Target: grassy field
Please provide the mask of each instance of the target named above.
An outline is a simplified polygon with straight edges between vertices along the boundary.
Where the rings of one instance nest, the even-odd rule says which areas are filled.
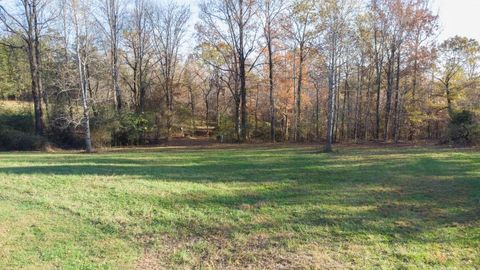
[[[343,148],[332,154],[316,153],[314,147],[279,147],[254,149],[246,147],[218,149],[166,148],[121,151],[89,155],[77,153],[0,153],[0,269],[234,269],[242,268],[269,269],[474,269],[480,265],[480,152],[472,150],[456,150],[425,148]]]

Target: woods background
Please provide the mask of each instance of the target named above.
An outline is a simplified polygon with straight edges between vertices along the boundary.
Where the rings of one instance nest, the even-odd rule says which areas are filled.
[[[444,41],[438,41],[438,18],[428,0],[205,0],[199,4],[199,20],[193,24],[190,19],[192,6],[150,0],[14,0],[0,6],[1,35],[0,58],[0,96],[4,101],[0,110],[0,148],[10,150],[42,149],[48,142],[59,147],[92,149],[97,146],[157,144],[175,137],[204,136],[223,142],[269,141],[320,142],[329,150],[334,142],[362,142],[373,141],[394,142],[427,140],[465,145],[478,142],[480,135],[479,119],[480,107],[479,75],[480,47],[478,40],[457,36]]]

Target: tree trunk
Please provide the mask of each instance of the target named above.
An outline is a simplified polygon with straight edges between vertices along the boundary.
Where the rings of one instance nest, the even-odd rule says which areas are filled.
[[[345,75],[346,75],[344,87],[344,93],[343,97],[344,97],[342,108],[341,129],[340,138],[343,140],[347,139],[348,135],[348,124],[345,123],[348,114],[349,108],[348,109],[349,98],[349,94],[348,73],[348,65],[345,70]]]
[[[302,87],[303,73],[304,51],[304,44],[300,42],[299,53],[299,69],[297,85],[296,94],[296,103],[295,126],[294,141],[298,142],[300,140],[301,132],[300,128],[301,116],[301,93]]]
[[[451,119],[453,115],[452,99],[451,96],[450,85],[449,80],[448,80],[445,85],[445,90],[447,102],[447,107],[448,113],[450,117]]]
[[[27,52],[29,61],[31,81],[33,104],[34,104],[35,124],[35,134],[39,135],[43,135],[45,126],[43,118],[42,99],[42,93],[41,76],[40,65],[39,34],[37,12],[37,1],[32,1],[30,6],[25,5],[28,26],[27,31]]]
[[[334,86],[333,71],[330,71],[328,85],[329,83],[328,102],[328,106],[327,127],[327,131],[326,142],[325,151],[327,152],[331,152],[332,150],[332,146],[334,138],[333,137],[334,126],[335,104],[335,98],[336,96],[334,92]]]
[[[77,14],[75,9],[79,7],[74,7],[74,25],[75,29],[76,49],[78,68],[79,82],[80,84],[81,98],[83,113],[83,117],[82,121],[84,126],[84,131],[85,151],[88,153],[92,152],[91,134],[90,127],[89,109],[88,100],[89,99],[88,94],[86,77],[85,70],[86,64],[85,66],[84,60],[82,56],[82,52],[80,48],[81,44],[78,21]]]
[[[366,141],[368,140],[368,136],[369,130],[368,126],[370,118],[370,114],[371,96],[371,91],[370,86],[371,88],[371,83],[369,83],[369,84],[367,87],[367,92],[366,96],[367,102],[365,109],[366,113],[364,121],[364,140]]]
[[[235,128],[237,139],[240,143],[241,141],[241,120],[240,103],[240,99],[238,96],[234,98],[235,100]]]
[[[244,35],[244,16],[243,1],[241,0],[239,3],[240,8],[239,9],[239,15],[241,24],[239,24],[239,63],[239,68],[240,90],[240,142],[245,142],[247,139],[247,127],[248,123],[247,108],[247,101],[246,78],[246,63],[244,47],[245,46],[244,41],[245,36]]]
[[[335,101],[336,97],[335,93],[335,89],[336,77],[335,79],[336,64],[335,41],[330,57],[330,66],[328,69],[328,105],[327,126],[327,130],[325,150],[327,152],[332,152],[332,146],[334,139],[334,128],[335,106]]]
[[[377,35],[378,35],[376,28],[375,30],[374,36],[375,52],[375,61],[376,83],[376,120],[375,133],[374,135],[377,140],[381,139],[380,138],[380,102],[381,82],[381,74],[382,64],[380,60],[379,54],[380,54],[378,47],[378,39]]]
[[[276,126],[276,115],[274,91],[273,65],[273,56],[272,43],[270,33],[270,25],[268,26],[267,45],[268,49],[269,73],[269,90],[270,112],[270,134],[271,142],[275,142],[276,140],[276,135],[275,133],[276,129],[275,124]]]
[[[338,136],[337,138],[338,132],[339,113],[340,101],[340,86],[341,80],[340,75],[341,71],[339,67],[336,69],[335,78],[335,89],[334,89],[336,97],[335,98],[334,112],[333,129],[333,141],[337,143]]]
[[[320,99],[320,86],[319,84],[316,88],[316,94],[315,119],[315,129],[316,139],[319,140],[320,138]]]
[[[116,43],[116,39],[117,39],[116,35],[114,36],[115,42],[112,41],[113,45],[112,46],[112,80],[115,97],[115,106],[118,113],[122,110],[123,103],[120,86],[119,83],[119,72],[118,53],[118,49]]]
[[[210,134],[208,133],[209,125],[209,106],[208,97],[209,96],[205,97],[205,110],[206,108],[205,115],[205,123],[207,131],[207,134]]]
[[[143,71],[141,65],[140,63],[138,79],[139,81],[139,113],[141,113],[143,114],[145,110],[145,104],[146,88],[144,82],[143,75]]]
[[[254,126],[255,124],[254,130],[255,128],[255,133],[258,134],[258,115],[259,95],[259,85],[257,85],[256,93],[255,104],[254,119],[255,123]]]
[[[39,82],[38,77],[39,76],[38,67],[36,60],[35,51],[33,48],[32,44],[28,44],[28,51],[30,70],[31,79],[32,95],[34,107],[35,123],[35,135],[43,135],[44,133],[43,111],[42,108],[41,96],[38,83]]]
[[[358,141],[359,126],[360,118],[359,120],[360,112],[360,101],[361,89],[363,82],[363,76],[361,80],[361,65],[358,65],[357,70],[357,85],[355,99],[355,111],[354,122],[355,120],[354,127],[354,140],[356,144]],[[362,62],[363,64],[363,59]]]
[[[195,107],[195,102],[196,102],[192,87],[190,84],[188,87],[190,95],[190,106],[192,118],[192,130],[194,134],[196,129],[196,124]]]
[[[220,88],[217,89],[216,98],[216,108],[215,106],[216,114],[216,123],[217,129],[220,125],[220,104],[219,106],[220,99],[219,101],[221,90],[220,92]],[[218,88],[218,85],[217,86]]]
[[[391,106],[392,100],[393,84],[393,80],[394,76],[393,75],[394,71],[393,68],[395,56],[395,48],[392,44],[391,52],[389,53],[391,53],[388,60],[387,77],[387,82],[386,103],[385,107],[384,126],[384,130],[383,139],[384,141],[388,141],[390,128],[390,122]]]
[[[398,141],[398,135],[400,111],[399,109],[400,107],[400,97],[401,99],[400,90],[400,64],[401,56],[400,49],[397,54],[397,58],[396,77],[395,98],[394,107],[394,129],[393,127],[394,142],[397,143]]]
[[[245,58],[244,60],[243,57],[240,57],[240,69],[239,67],[240,73],[240,138],[240,142],[245,142],[247,139],[247,121],[248,123],[247,114],[247,103],[246,82]]]

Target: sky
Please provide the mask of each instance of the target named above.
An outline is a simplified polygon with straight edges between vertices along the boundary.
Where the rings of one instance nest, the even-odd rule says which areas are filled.
[[[439,39],[444,40],[450,37],[457,35],[465,36],[470,38],[474,38],[480,41],[480,0],[434,0],[433,8],[435,12],[439,12],[440,22],[440,34]]]
[[[457,35],[465,36],[470,38],[474,38],[480,41],[480,0],[432,0],[432,8],[434,12],[439,14],[440,24],[439,41],[442,41],[450,37]],[[201,0],[175,0],[180,3],[190,4],[192,13],[190,23],[191,31],[189,32],[193,33],[193,27],[198,18],[198,4]]]

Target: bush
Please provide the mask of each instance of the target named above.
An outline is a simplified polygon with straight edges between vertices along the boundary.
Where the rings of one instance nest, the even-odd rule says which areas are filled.
[[[107,147],[111,146],[112,140],[112,134],[109,128],[98,128],[96,129],[91,130],[91,135],[92,143],[93,147],[97,148],[98,147]]]
[[[44,150],[47,145],[47,141],[42,137],[25,133],[21,131],[12,129],[2,126],[0,129],[0,149],[10,151],[29,151]]]
[[[260,119],[257,123],[257,129],[255,129],[255,123],[253,119],[250,122],[250,138],[253,140],[267,141],[270,140],[270,123],[268,122],[260,121]]]
[[[31,114],[5,114],[1,116],[0,125],[8,126],[20,131],[27,133],[33,133],[34,122],[33,117]]]
[[[472,143],[476,145],[480,145],[480,124],[475,124],[472,131]]]
[[[127,113],[121,117],[113,131],[113,145],[127,145],[144,144],[145,140],[146,134],[152,131],[153,127],[152,121],[148,121],[146,114]]]
[[[8,103],[4,103],[0,104],[2,107],[0,113],[0,127],[5,127],[12,129],[18,130],[27,133],[34,133],[34,118],[33,113],[30,108],[25,107],[23,104],[18,104],[14,102],[10,102]]]
[[[44,150],[48,144],[44,137],[33,135],[34,119],[33,114],[30,107],[25,105],[24,103],[14,102],[3,102],[0,113],[0,150],[13,151],[25,151]]]
[[[461,111],[457,111],[452,113],[448,131],[450,141],[456,144],[466,145],[474,143],[477,139],[479,126],[475,122],[475,116],[473,112],[466,110]]]
[[[107,147],[111,146],[113,141],[114,131],[118,125],[117,120],[118,119],[117,114],[118,113],[111,109],[111,104],[97,104],[95,112],[90,119],[91,137],[93,148],[102,147]],[[84,137],[84,129],[78,132]]]
[[[236,142],[237,140],[237,136],[235,130],[235,124],[231,117],[230,117],[222,115],[220,117],[219,125],[215,133],[217,140],[221,142]]]

